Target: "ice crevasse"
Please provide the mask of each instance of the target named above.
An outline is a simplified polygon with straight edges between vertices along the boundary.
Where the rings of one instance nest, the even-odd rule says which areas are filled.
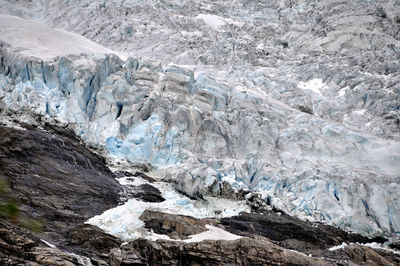
[[[221,70],[171,65],[165,66],[155,62],[121,57],[108,51],[98,50],[77,50],[69,54],[57,54],[51,58],[26,55],[4,39],[0,47],[0,109],[11,116],[26,119],[38,116],[65,124],[90,145],[104,149],[110,156],[131,162],[150,163],[164,173],[164,180],[173,183],[176,188],[195,198],[203,195],[229,197],[228,191],[247,191],[258,192],[265,203],[290,214],[303,218],[325,222],[369,236],[380,234],[398,237],[400,233],[400,143],[398,139],[382,138],[368,131],[350,126],[342,121],[336,121],[324,118],[324,103],[343,102],[354,95],[321,80],[293,78],[292,82],[298,81],[298,86],[287,86],[276,77],[268,76],[265,71],[245,70]],[[284,102],[276,94],[284,94],[287,89],[311,100],[317,112],[304,112]],[[335,97],[326,97],[320,91],[335,88]]]

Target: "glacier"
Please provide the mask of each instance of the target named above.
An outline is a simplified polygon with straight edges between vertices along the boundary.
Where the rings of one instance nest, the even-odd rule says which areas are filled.
[[[84,28],[87,22],[61,20],[61,27],[75,31],[109,48],[105,48],[69,33],[42,25],[62,16],[67,3],[50,3],[47,12],[28,24],[69,39],[69,50],[59,49],[57,54],[50,54],[31,45],[37,36],[30,36],[23,48],[7,37],[5,27],[0,26],[0,109],[9,117],[28,121],[41,120],[66,125],[87,143],[111,157],[126,163],[148,163],[155,167],[164,181],[172,183],[176,189],[193,198],[216,197],[243,199],[246,193],[258,194],[265,204],[297,217],[331,224],[369,236],[384,235],[392,237],[400,237],[400,139],[399,135],[400,103],[400,87],[399,40],[389,34],[353,31],[341,38],[336,37],[345,30],[329,22],[333,30],[315,40],[303,24],[284,24],[288,29],[286,34],[272,22],[279,18],[301,20],[308,16],[306,0],[289,9],[287,1],[272,1],[271,6],[260,8],[258,1],[234,1],[230,10],[219,1],[220,9],[207,15],[207,7],[198,2],[184,17],[180,12],[181,5],[174,1],[176,7],[165,8],[162,12],[174,15],[164,22],[174,26],[155,26],[163,17],[152,22],[157,1],[115,1],[113,5],[102,1],[83,1],[70,12],[87,12],[91,27],[98,27],[104,31],[96,35],[97,31]],[[113,28],[113,23],[102,25],[100,14],[134,12],[140,6],[141,15],[133,21],[127,20]],[[258,40],[254,36],[263,36],[257,25],[284,39]],[[26,22],[19,18],[1,15],[0,21],[26,27]],[[365,58],[383,58],[375,64],[363,61],[363,55],[350,57],[345,55],[363,49]],[[372,45],[386,56],[369,54]],[[229,58],[229,46],[238,47],[233,58]],[[177,49],[193,42],[193,51]],[[263,21],[262,16],[269,11],[269,21]],[[29,12],[9,9],[10,14]],[[396,3],[387,0],[385,10]],[[112,51],[136,51],[128,55]],[[361,18],[360,23],[371,20],[369,16]],[[139,24],[145,15],[148,24]],[[359,23],[350,17],[348,23]],[[212,45],[206,41],[216,39]],[[1,9],[8,10],[3,2]],[[327,12],[323,5],[320,12]],[[363,35],[374,35],[369,39]],[[143,15],[143,9],[150,11]]]

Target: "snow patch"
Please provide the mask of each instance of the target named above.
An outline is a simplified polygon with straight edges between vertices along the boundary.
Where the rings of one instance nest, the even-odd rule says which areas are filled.
[[[353,111],[355,114],[360,116],[364,115],[367,110],[368,109],[363,109],[361,110]]]
[[[340,245],[336,246],[335,246],[328,249],[329,251],[333,251],[345,248],[347,245],[348,247],[348,244],[344,242]]]
[[[345,86],[347,87],[343,87],[338,93],[338,96],[336,97],[341,97],[345,96],[346,93],[349,88],[349,86]]]
[[[312,79],[306,82],[299,82],[297,85],[297,87],[303,90],[310,90],[319,95],[322,97],[324,97],[321,93],[321,89],[324,89],[326,86],[322,79]]]
[[[227,23],[225,19],[221,17],[216,15],[204,14],[199,14],[194,18],[203,20],[206,25],[216,30],[223,26]]]
[[[199,242],[205,240],[226,240],[230,241],[239,239],[241,236],[236,235],[214,226],[210,225],[206,225],[206,228],[210,230],[195,235],[191,235],[189,239],[183,241],[187,243],[194,242]]]

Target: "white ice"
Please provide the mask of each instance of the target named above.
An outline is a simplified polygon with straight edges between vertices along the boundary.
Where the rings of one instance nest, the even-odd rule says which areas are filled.
[[[195,18],[203,20],[206,25],[216,30],[223,26],[227,23],[225,19],[221,17],[216,15],[206,14],[200,14]]]
[[[315,78],[317,79],[312,79],[306,82],[299,82],[297,85],[298,88],[305,90],[310,90],[319,95],[323,97],[324,97],[321,92],[321,89],[325,88],[326,85],[324,83],[322,79],[319,79]]]
[[[87,223],[95,225],[101,228],[111,234],[127,240],[143,237],[149,239],[169,239],[168,237],[150,232],[143,227],[144,223],[139,218],[142,213],[147,209],[155,210],[166,213],[174,214],[185,215],[197,218],[227,217],[237,215],[241,212],[249,212],[250,208],[243,202],[206,197],[206,201],[198,201],[192,200],[176,192],[170,183],[158,182],[151,184],[160,189],[163,197],[167,200],[160,203],[152,203],[131,199],[122,205],[106,211],[102,214],[89,219]],[[221,237],[228,240],[236,238],[232,234],[211,226],[206,228],[210,230],[198,235],[193,236],[190,241],[201,241],[201,239],[215,239],[219,233]],[[147,182],[142,179],[137,177],[132,182],[126,178],[118,179],[122,185],[139,185]]]

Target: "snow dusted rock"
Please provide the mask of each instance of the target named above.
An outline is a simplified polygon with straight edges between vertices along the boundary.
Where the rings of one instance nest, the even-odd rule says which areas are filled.
[[[172,1],[170,5],[157,1],[87,1],[71,2],[32,1],[32,10],[38,10],[36,20],[79,33],[112,49],[129,51],[136,55],[124,61],[112,52],[94,56],[63,54],[58,57],[32,57],[18,48],[14,38],[2,39],[0,73],[0,108],[17,117],[26,113],[40,114],[48,119],[65,123],[91,145],[104,148],[109,155],[132,162],[150,163],[162,171],[165,181],[173,182],[177,189],[194,198],[206,195],[223,196],[243,191],[259,192],[266,203],[289,214],[329,223],[370,236],[381,234],[397,237],[400,230],[400,140],[399,135],[400,85],[398,4],[394,1],[379,1],[375,4],[354,2],[282,1],[241,1],[225,2]],[[28,18],[33,15],[21,4],[1,3],[1,10]],[[71,46],[79,46],[82,42],[75,39]],[[21,27],[25,25],[20,19],[14,19]]]

